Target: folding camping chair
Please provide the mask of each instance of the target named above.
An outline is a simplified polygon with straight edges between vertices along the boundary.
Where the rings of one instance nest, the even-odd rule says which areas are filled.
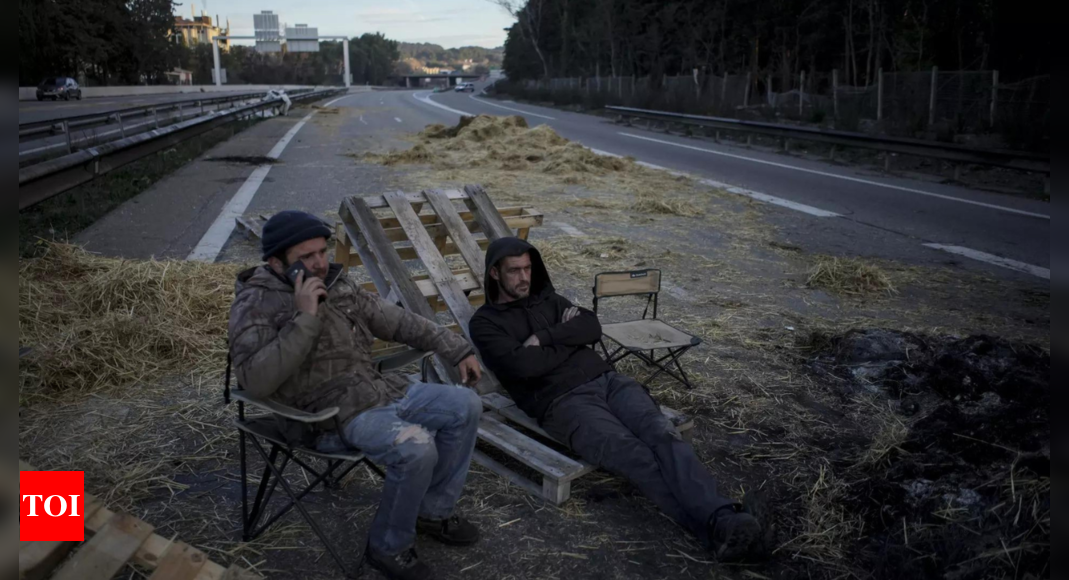
[[[301,501],[322,484],[324,490],[338,487],[342,480],[357,467],[363,464],[384,479],[386,474],[357,449],[349,448],[342,437],[330,449],[318,447],[315,437],[310,437],[316,424],[333,421],[338,433],[343,432],[338,420],[339,408],[330,408],[313,415],[270,400],[254,399],[241,389],[231,390],[232,366],[228,356],[224,396],[227,405],[236,400],[238,404],[238,417],[235,423],[239,433],[242,507],[242,539],[246,542],[253,541],[295,508],[308,524],[347,577],[356,577],[341,557],[339,552]],[[432,354],[413,350],[376,362],[379,373],[388,373],[425,360]],[[254,448],[265,464],[253,503],[250,509],[247,451],[247,441],[251,441]],[[294,463],[315,479],[303,489],[294,489],[285,477],[286,469]],[[280,485],[288,499],[285,505],[264,521],[273,494]],[[325,461],[327,467],[321,470],[310,465],[309,458]],[[246,406],[265,414],[250,418],[246,414]],[[265,450],[265,443],[270,444],[270,451]]]
[[[643,385],[647,386],[663,373],[668,375],[689,388],[693,388],[680,362],[680,357],[691,349],[701,344],[701,339],[688,334],[657,319],[661,277],[661,270],[643,270],[628,272],[601,273],[595,277],[593,306],[596,315],[601,301],[609,297],[646,296],[647,304],[641,320],[603,325],[603,338],[600,342],[608,363],[616,369],[616,364],[629,356],[633,356],[658,369]],[[605,343],[605,337],[619,346],[611,354]],[[664,349],[668,353],[657,359],[656,352]],[[652,318],[647,318],[652,307]],[[678,373],[672,370],[673,365]]]

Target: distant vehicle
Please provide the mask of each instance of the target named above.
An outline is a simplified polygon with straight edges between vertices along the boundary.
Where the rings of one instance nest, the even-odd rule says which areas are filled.
[[[462,92],[468,92],[475,93],[475,87],[474,83],[464,83],[456,85],[455,92],[461,93]]]
[[[82,90],[78,84],[74,79],[67,77],[57,77],[44,80],[38,87],[36,94],[38,101],[42,101],[47,98],[53,101],[61,99],[68,101],[73,98],[77,100],[82,100]]]

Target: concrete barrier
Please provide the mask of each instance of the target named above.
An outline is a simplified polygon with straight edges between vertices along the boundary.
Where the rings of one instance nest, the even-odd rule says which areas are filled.
[[[225,85],[219,88],[213,85],[203,86],[135,86],[91,87],[83,88],[83,97],[89,99],[127,96],[178,95],[186,94],[191,95],[224,92],[238,92],[245,91],[252,92],[267,91],[271,89],[297,90],[313,87],[293,85],[276,86],[268,85]],[[19,87],[19,101],[36,101],[36,87]],[[371,89],[363,86],[355,87],[350,90],[357,92]]]

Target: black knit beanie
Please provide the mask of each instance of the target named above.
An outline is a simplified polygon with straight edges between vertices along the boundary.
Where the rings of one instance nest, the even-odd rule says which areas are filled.
[[[321,238],[331,239],[332,232],[325,222],[317,217],[304,212],[294,211],[284,211],[273,216],[264,226],[262,238],[263,260],[267,261],[270,257],[277,256],[295,246],[312,239]]]

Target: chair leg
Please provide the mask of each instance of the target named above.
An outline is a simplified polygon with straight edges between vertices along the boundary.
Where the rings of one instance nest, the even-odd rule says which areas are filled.
[[[271,462],[269,466],[285,492],[293,500],[294,506],[300,513],[326,548],[346,576],[353,577],[340,555],[334,547],[332,543],[328,541],[326,536],[316,520],[311,515],[307,510],[304,505],[300,503],[300,499],[275,465]],[[262,456],[266,454],[260,444],[254,437],[253,442]],[[312,487],[314,487],[320,482],[316,482]]]
[[[266,513],[274,492],[277,488],[278,482],[277,478],[271,479],[269,467],[265,467],[264,477],[272,481],[266,490],[266,494],[262,495],[262,501],[258,500],[257,504],[258,509],[254,510],[253,521],[251,525],[251,529],[256,530],[258,524],[263,518]],[[283,457],[281,464],[278,468],[280,472],[285,473],[288,462],[288,457]],[[272,455],[270,462],[273,466],[276,460],[278,452],[277,446],[273,446]],[[258,533],[254,532],[253,538],[258,537],[262,532],[266,530],[267,526],[263,526]]]
[[[242,533],[242,537],[243,541],[248,542],[250,529],[249,522],[248,490],[247,466],[246,447],[246,436],[244,431],[239,430],[239,449],[240,461],[241,483],[242,511],[242,522],[243,526]]]

